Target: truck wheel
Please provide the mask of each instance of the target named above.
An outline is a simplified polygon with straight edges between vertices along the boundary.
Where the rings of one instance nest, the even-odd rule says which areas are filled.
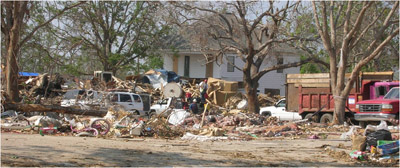
[[[150,119],[157,114],[156,113],[155,111],[150,111],[152,112],[148,113],[148,119]]]
[[[367,122],[363,121],[359,121],[359,125],[361,128],[365,128],[367,124]]]
[[[330,123],[333,121],[333,117],[332,114],[326,113],[327,114],[323,114],[320,120],[320,123],[325,123],[323,124]]]
[[[271,112],[269,111],[264,111],[266,112],[262,112],[261,115],[266,117],[270,117],[271,116]]]
[[[135,110],[133,114],[138,115],[140,116],[140,112],[136,110]]]
[[[304,119],[308,119],[312,117],[311,122],[312,121],[313,122],[318,122],[318,116],[311,116],[314,114],[312,113],[307,113],[309,114],[305,115]]]

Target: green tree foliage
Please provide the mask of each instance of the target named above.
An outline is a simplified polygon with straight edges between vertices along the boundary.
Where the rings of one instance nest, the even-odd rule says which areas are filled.
[[[63,25],[60,29],[63,34],[70,39],[77,39],[82,42],[80,50],[81,53],[85,52],[97,57],[97,60],[102,64],[102,70],[116,72],[120,70],[125,71],[130,68],[136,67],[137,59],[142,60],[138,62],[145,64],[143,67],[151,67],[151,63],[147,62],[153,60],[146,57],[154,58],[160,55],[154,54],[157,48],[160,38],[167,34],[169,29],[168,26],[163,25],[158,16],[159,3],[155,2],[133,1],[93,1],[70,12],[60,21]]]

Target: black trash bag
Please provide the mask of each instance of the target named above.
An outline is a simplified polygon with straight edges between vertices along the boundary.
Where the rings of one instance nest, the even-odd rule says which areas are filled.
[[[380,140],[392,140],[391,132],[390,132],[387,130],[382,129],[371,133],[367,134],[366,141],[366,150],[370,150],[371,145],[372,146],[376,147],[377,145],[377,141]]]

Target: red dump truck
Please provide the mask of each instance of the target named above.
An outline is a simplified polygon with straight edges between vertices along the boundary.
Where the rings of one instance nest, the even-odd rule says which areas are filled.
[[[327,123],[333,121],[334,101],[330,86],[330,82],[329,73],[318,73],[316,74],[287,74],[286,79],[286,101],[287,99],[286,107],[287,111],[297,112],[301,115],[303,119],[313,117],[314,122]],[[351,90],[346,103],[346,118],[354,119],[354,113],[356,110],[356,103],[363,100],[382,98],[392,87],[399,86],[399,82],[392,82],[393,76],[393,72],[364,72],[360,74]],[[350,74],[346,74],[346,78],[349,78]]]

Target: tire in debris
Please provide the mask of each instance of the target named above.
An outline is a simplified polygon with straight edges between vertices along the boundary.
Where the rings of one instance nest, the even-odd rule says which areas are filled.
[[[92,122],[91,127],[97,130],[99,134],[104,135],[106,135],[109,131],[111,126],[110,124],[107,120],[103,119],[97,119]]]
[[[363,121],[359,121],[359,126],[362,128],[366,128],[367,122]]]
[[[331,123],[333,121],[333,117],[332,114],[326,113],[327,114],[323,114],[320,119],[320,123]]]
[[[311,121],[314,122],[318,122],[319,120],[318,121],[318,116],[316,115],[317,116],[313,116],[313,113],[309,113],[305,115],[304,119],[308,119],[312,117]]]
[[[140,116],[140,112],[136,110],[135,110],[133,114],[138,115]]]
[[[266,112],[262,112],[261,115],[266,117],[270,117],[271,116],[271,112],[269,111],[264,111]]]

